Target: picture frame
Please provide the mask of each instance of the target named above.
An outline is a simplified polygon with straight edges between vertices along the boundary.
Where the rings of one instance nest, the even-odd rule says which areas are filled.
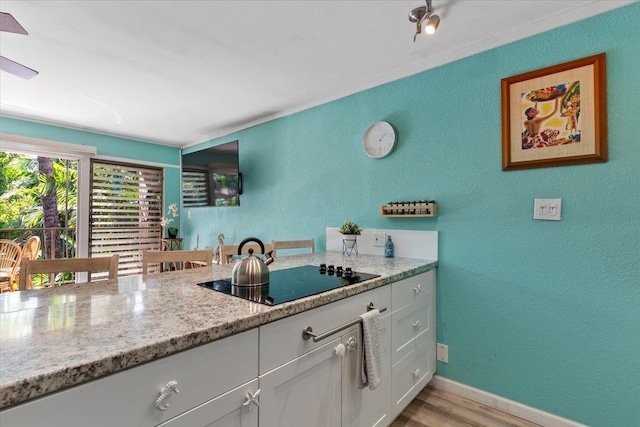
[[[606,58],[603,53],[501,79],[502,125],[502,171],[603,162],[607,162]]]

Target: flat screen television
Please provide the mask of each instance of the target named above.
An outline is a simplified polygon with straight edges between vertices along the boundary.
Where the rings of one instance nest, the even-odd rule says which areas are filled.
[[[210,206],[239,206],[242,192],[242,175],[239,170],[239,156],[238,151],[239,145],[238,140],[182,155],[182,177],[183,203],[185,207]]]

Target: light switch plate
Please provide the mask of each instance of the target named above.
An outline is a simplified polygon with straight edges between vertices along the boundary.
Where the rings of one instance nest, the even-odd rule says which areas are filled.
[[[535,199],[534,204],[534,219],[545,220],[561,220],[561,209],[562,199]]]

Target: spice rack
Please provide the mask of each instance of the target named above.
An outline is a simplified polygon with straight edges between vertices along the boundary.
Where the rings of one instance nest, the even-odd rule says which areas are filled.
[[[438,215],[437,210],[437,204],[433,201],[415,201],[395,202],[391,202],[386,205],[382,206],[380,212],[382,217],[435,217]]]

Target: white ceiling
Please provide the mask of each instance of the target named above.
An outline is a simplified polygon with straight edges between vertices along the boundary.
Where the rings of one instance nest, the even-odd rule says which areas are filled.
[[[87,0],[56,1],[2,0],[0,11],[11,13],[30,34],[26,36],[0,32],[0,50],[2,55],[39,71],[39,75],[28,81],[0,71],[0,111],[2,115],[176,146],[188,146],[323,103],[516,40],[628,4],[634,1],[522,0],[511,1],[433,0],[433,9],[442,19],[437,34],[412,41],[415,27],[407,18],[413,8],[424,5],[424,0],[368,1],[328,0],[271,1]]]

